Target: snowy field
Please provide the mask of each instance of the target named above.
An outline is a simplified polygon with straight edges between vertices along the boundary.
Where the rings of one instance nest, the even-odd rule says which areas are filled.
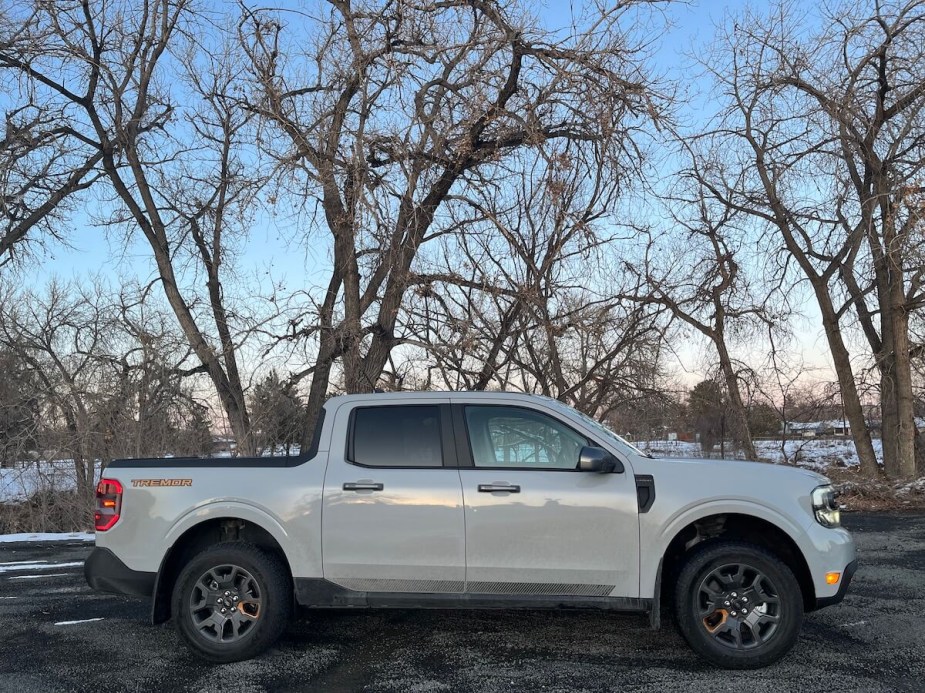
[[[14,468],[0,468],[0,502],[25,501],[37,493],[42,492],[50,493],[73,490],[76,486],[76,475],[74,465],[70,459],[51,462],[41,461],[21,463]],[[96,464],[94,482],[100,478],[100,465]]]
[[[852,440],[847,439],[837,439],[807,438],[805,439],[788,439],[784,444],[779,440],[763,440],[755,441],[756,449],[760,458],[765,461],[780,464],[793,464],[822,471],[830,466],[849,467],[859,464],[857,456]],[[654,456],[700,458],[707,456],[702,450],[699,443],[680,441],[663,441],[659,440],[634,443],[638,447]],[[880,438],[872,441],[877,460],[882,463],[882,447]],[[727,445],[725,453],[726,458],[742,457]],[[717,458],[721,456],[718,445],[709,457]]]

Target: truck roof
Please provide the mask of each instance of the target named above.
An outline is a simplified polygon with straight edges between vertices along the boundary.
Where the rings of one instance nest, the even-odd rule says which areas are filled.
[[[528,399],[551,401],[551,398],[541,395],[518,392],[476,391],[459,390],[457,391],[417,391],[379,392],[341,395],[330,398],[326,403],[338,404],[351,402],[384,399],[406,400],[411,401],[438,398],[446,398],[463,400],[469,398],[486,399],[496,399],[500,401],[521,401]]]

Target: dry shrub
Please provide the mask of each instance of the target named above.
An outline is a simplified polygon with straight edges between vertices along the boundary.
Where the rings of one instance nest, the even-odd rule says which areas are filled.
[[[847,511],[925,511],[925,476],[910,482],[893,482],[881,476],[870,478],[861,474],[857,467],[845,468],[832,466],[824,472],[833,482],[839,493],[839,501]]]
[[[33,494],[28,500],[0,503],[0,534],[48,532],[65,532],[86,531],[93,526],[92,498],[73,490],[44,490]]]

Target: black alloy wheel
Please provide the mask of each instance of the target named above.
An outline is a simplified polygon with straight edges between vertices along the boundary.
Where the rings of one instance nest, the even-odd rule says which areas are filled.
[[[190,593],[188,614],[200,635],[214,642],[229,643],[245,638],[252,634],[261,615],[262,596],[259,583],[250,573],[240,566],[230,564],[211,567],[196,580]]]
[[[288,569],[278,554],[246,542],[233,541],[219,544],[193,557],[182,570],[174,585],[172,607],[176,628],[196,654],[211,662],[232,662],[252,658],[269,648],[285,630],[292,612],[292,584]]]
[[[768,665],[783,657],[793,646],[798,638],[803,616],[803,597],[798,581],[786,563],[762,547],[738,541],[712,541],[695,548],[682,569],[676,585],[675,598],[677,621],[682,634],[693,649],[713,664],[732,669],[751,669]]]

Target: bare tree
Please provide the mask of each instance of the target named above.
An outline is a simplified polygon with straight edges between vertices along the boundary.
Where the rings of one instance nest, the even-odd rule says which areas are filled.
[[[852,315],[860,323],[880,372],[884,426],[885,470],[894,477],[913,474],[911,391],[909,364],[908,313],[921,304],[921,267],[909,266],[910,242],[921,220],[908,201],[922,170],[925,50],[925,4],[915,0],[895,7],[844,5],[825,15],[822,31],[807,33],[790,5],[781,4],[769,15],[746,13],[729,23],[707,65],[725,99],[720,125],[711,135],[728,154],[723,166],[712,169],[707,186],[713,197],[770,231],[768,249],[782,271],[795,270],[809,282],[818,303],[862,469],[872,475],[878,468],[865,421],[844,332]]]
[[[5,115],[5,135],[0,141],[0,247],[0,266],[8,263],[29,240],[40,243],[47,237],[60,237],[62,210],[76,193],[91,186],[98,174],[95,170],[102,158],[100,153],[91,149],[70,131],[63,114],[40,107],[26,99],[22,104],[11,105]],[[9,76],[0,73],[0,89],[16,89],[12,80],[2,78]]]
[[[922,238],[922,178],[925,166],[925,4],[917,0],[897,4],[837,10],[830,18],[836,26],[803,50],[813,49],[818,59],[804,66],[787,46],[788,60],[777,67],[769,85],[785,97],[790,94],[803,101],[807,117],[822,119],[816,138],[826,148],[830,167],[840,179],[833,187],[836,198],[832,215],[842,236],[855,241],[857,247],[846,255],[839,272],[879,369],[885,468],[891,476],[912,476],[915,470],[913,400],[910,360],[909,314],[923,305],[925,268],[917,251]],[[830,148],[822,143],[834,140]]]
[[[451,208],[473,188],[500,181],[519,165],[518,154],[557,141],[600,150],[633,150],[633,130],[656,117],[657,102],[641,63],[641,49],[621,26],[644,3],[624,2],[590,19],[586,27],[565,38],[539,28],[521,3],[454,0],[438,3],[404,0],[378,5],[333,0],[320,8],[321,19],[270,11],[247,13],[240,30],[254,80],[247,105],[274,128],[264,135],[279,164],[279,190],[289,190],[307,209],[320,211],[314,225],[332,238],[332,270],[328,284],[310,310],[311,319],[294,318],[287,339],[316,341],[314,361],[302,374],[311,377],[304,442],[328,390],[335,362],[341,362],[344,388],[350,393],[375,388],[394,347],[400,342],[399,321],[419,249],[453,225]]]
[[[773,408],[779,423],[779,443],[782,459],[789,460],[788,449],[788,439],[790,435],[790,423],[794,422],[801,413],[794,405],[799,400],[798,394],[803,387],[805,379],[814,377],[813,368],[807,365],[802,357],[791,355],[773,330],[769,329],[768,334],[769,351],[767,359],[757,383],[759,401]]]
[[[118,295],[107,299],[111,305],[113,327],[118,333],[117,347],[121,352],[110,356],[118,361],[119,391],[111,401],[113,456],[144,457],[171,455],[205,455],[211,451],[210,410],[197,382],[202,370],[195,362],[195,357],[184,335],[178,330],[169,310],[151,297],[154,286],[143,287],[127,284],[121,288]]]
[[[421,335],[438,384],[475,390],[505,388],[536,392],[560,399],[592,415],[604,417],[618,405],[660,385],[660,349],[665,327],[658,311],[611,298],[622,276],[606,267],[602,259],[609,246],[622,243],[614,230],[619,224],[610,211],[627,173],[613,170],[600,156],[590,160],[570,154],[568,143],[564,147],[540,148],[514,186],[509,178],[502,187],[489,184],[473,192],[453,211],[462,216],[454,233],[444,236],[437,252],[423,253],[415,281],[414,301],[409,302],[406,329],[413,335]]]
[[[45,288],[22,288],[5,281],[0,285],[0,355],[6,376],[0,392],[0,425],[15,427],[13,439],[0,438],[2,461],[15,463],[18,470],[12,481],[21,484],[22,502],[2,510],[0,522],[17,532],[83,529],[90,525],[91,497],[98,471],[114,457],[201,454],[211,449],[207,407],[199,399],[185,364],[191,352],[182,334],[178,334],[169,310],[143,304],[139,295],[126,289],[116,296],[99,283],[88,286],[53,282]],[[18,383],[28,389],[10,393],[10,386]]]
[[[87,497],[94,483],[96,453],[102,446],[96,416],[96,405],[107,396],[102,384],[113,384],[111,362],[102,355],[112,353],[113,329],[100,292],[83,292],[76,288],[53,283],[43,295],[4,289],[0,319],[0,344],[32,373],[38,385],[37,395],[46,408],[45,415],[61,422],[67,433],[63,449],[56,457],[73,458],[78,491],[82,497]]]
[[[739,211],[718,201],[709,191],[708,172],[712,167],[709,155],[685,145],[684,150],[691,163],[679,176],[673,191],[664,197],[671,223],[667,229],[646,233],[647,241],[640,261],[625,261],[625,270],[637,277],[636,293],[628,297],[641,303],[662,306],[677,320],[707,338],[715,351],[725,392],[729,434],[748,460],[758,459],[748,424],[748,402],[742,391],[744,377],[753,375],[753,371],[734,358],[732,349],[736,343],[749,344],[766,329],[781,329],[784,316],[774,305],[775,286],[765,287],[753,278],[755,258],[748,250],[749,238],[747,225],[742,226]]]
[[[35,452],[37,444],[38,412],[37,382],[33,374],[12,351],[0,347],[0,372],[4,373],[0,381],[0,467],[12,466],[14,462],[27,459]]]
[[[8,129],[8,147],[19,147],[26,170],[4,169],[28,195],[18,194],[27,208],[17,212],[7,236],[13,241],[41,220],[51,230],[66,209],[62,204],[70,193],[94,183],[105,202],[101,225],[116,225],[130,233],[140,231],[150,248],[164,294],[192,350],[212,382],[242,452],[251,451],[250,426],[237,351],[248,323],[233,310],[224,270],[230,258],[229,247],[247,224],[247,199],[260,180],[253,152],[253,133],[247,131],[251,116],[227,96],[240,71],[219,31],[194,13],[188,0],[158,0],[135,7],[81,1],[51,3],[37,1],[12,3],[0,17],[0,80],[17,85],[20,102],[12,112],[21,124]]]
[[[66,103],[44,99],[40,68],[21,49],[26,44],[53,46],[55,42],[51,25],[39,26],[34,17],[36,8],[27,4],[5,3],[0,10],[0,107],[4,112],[3,130],[0,134],[0,267],[6,264],[32,244],[43,244],[48,238],[62,238],[62,223],[67,211],[73,210],[80,192],[91,186],[98,177],[102,153],[79,129],[74,129]]]
[[[99,284],[89,287],[52,282],[46,290],[15,289],[7,285],[0,288],[0,349],[19,369],[27,371],[34,386],[36,425],[33,434],[37,456],[73,460],[79,492],[87,494],[94,484],[95,463],[105,464],[114,457],[181,454],[175,435],[201,424],[204,406],[195,396],[187,379],[194,369],[183,368],[190,352],[181,336],[170,330],[165,312],[143,306],[138,296],[113,296]]]

